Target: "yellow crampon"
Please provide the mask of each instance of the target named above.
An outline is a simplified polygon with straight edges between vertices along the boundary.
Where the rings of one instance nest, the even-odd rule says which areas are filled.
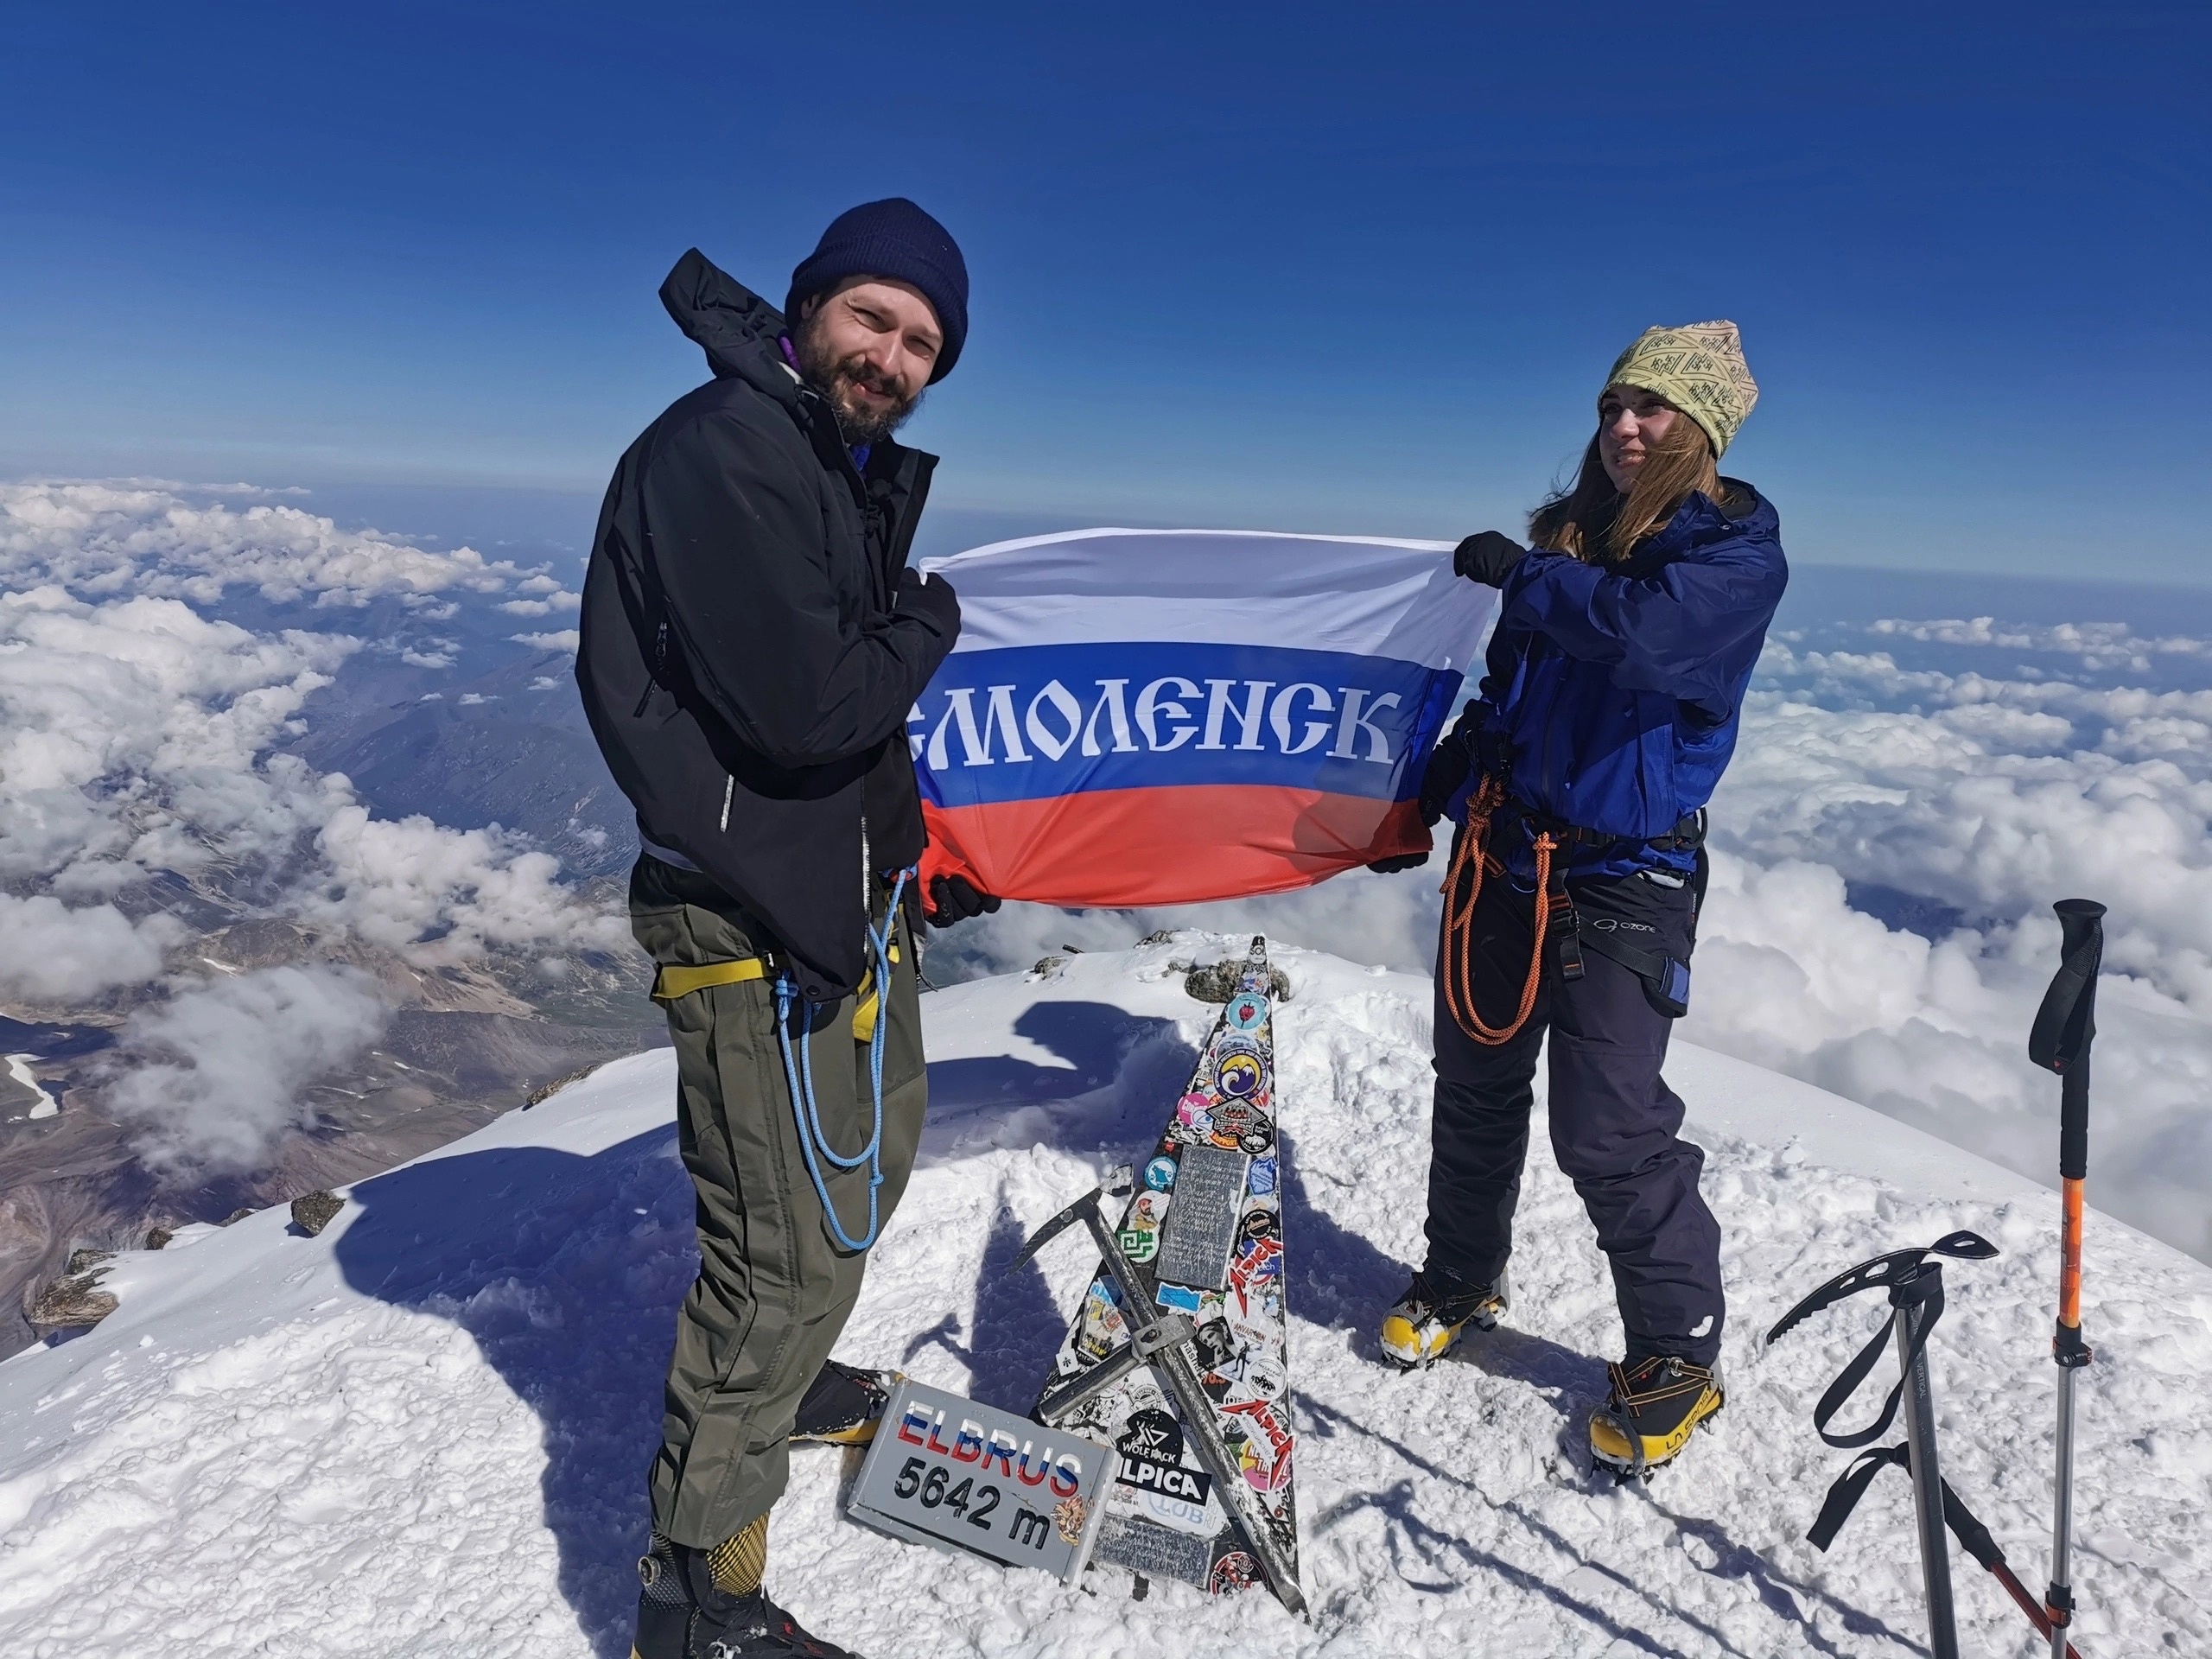
[[[1609,1368],[1612,1383],[1611,1398],[1591,1416],[1588,1432],[1592,1459],[1612,1468],[1624,1478],[1641,1478],[1677,1457],[1698,1427],[1719,1413],[1726,1400],[1718,1368],[1707,1369],[1670,1358],[1642,1361],[1631,1373],[1617,1364]]]
[[[1443,1357],[1470,1324],[1481,1332],[1491,1330],[1509,1306],[1509,1294],[1503,1276],[1496,1287],[1433,1301],[1420,1278],[1386,1314],[1378,1336],[1382,1357],[1405,1370],[1424,1369]]]

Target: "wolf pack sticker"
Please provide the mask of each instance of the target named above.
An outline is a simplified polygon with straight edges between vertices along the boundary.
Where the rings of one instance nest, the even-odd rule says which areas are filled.
[[[1194,1324],[1201,1387],[1243,1479],[1239,1511],[1264,1526],[1295,1569],[1297,1539],[1284,1277],[1285,1266],[1269,976],[1263,940],[1255,939],[1249,957],[1118,1224],[1117,1242],[1160,1308],[1186,1314]],[[1120,1471],[1102,1496],[1105,1516],[1093,1560],[1113,1561],[1141,1574],[1179,1578],[1217,1594],[1245,1589],[1265,1577],[1239,1540],[1220,1492],[1189,1445],[1190,1429],[1149,1366],[1141,1365],[1069,1413],[1061,1426],[1115,1446]],[[1105,1360],[1129,1340],[1113,1284],[1102,1265],[1056,1356],[1049,1389]]]

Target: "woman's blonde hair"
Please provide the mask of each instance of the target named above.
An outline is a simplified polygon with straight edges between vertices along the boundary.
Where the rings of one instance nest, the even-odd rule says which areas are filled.
[[[1530,515],[1529,533],[1533,546],[1596,563],[1624,561],[1637,543],[1669,522],[1691,493],[1699,493],[1726,507],[1711,442],[1695,421],[1685,416],[1672,422],[1665,435],[1651,444],[1628,493],[1618,493],[1604,468],[1597,435],[1590,439],[1573,486],[1554,494]]]

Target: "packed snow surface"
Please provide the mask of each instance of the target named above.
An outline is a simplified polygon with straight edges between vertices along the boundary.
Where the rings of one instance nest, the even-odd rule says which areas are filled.
[[[1583,1434],[1618,1336],[1605,1263],[1539,1130],[1521,1210],[1510,1325],[1423,1376],[1400,1376],[1378,1364],[1372,1331],[1421,1255],[1428,1090],[1428,982],[1277,946],[1296,993],[1277,1020],[1306,1623],[1259,1593],[1217,1601],[1170,1584],[1135,1602],[1127,1574],[1102,1569],[1082,1588],[895,1541],[841,1518],[848,1455],[804,1450],[772,1532],[770,1588],[822,1633],[868,1656],[1561,1655],[1904,1655],[1925,1650],[1907,1483],[1886,1472],[1827,1555],[1802,1537],[1844,1454],[1815,1437],[1812,1403],[1887,1310],[1861,1297],[1763,1350],[1763,1331],[1803,1292],[1862,1258],[1971,1227],[2003,1248],[1999,1260],[1948,1266],[1949,1309],[1933,1343],[1946,1471],[2037,1587],[2048,1570],[2056,1206],[2051,1193],[1897,1123],[1799,1083],[1681,1045],[1667,1070],[1708,1154],[1705,1188],[1726,1233],[1728,1408],[1648,1490],[1592,1471]],[[618,1659],[626,1653],[672,1312],[694,1273],[690,1198],[671,1126],[672,1057],[627,1058],[433,1155],[358,1185],[342,1217],[310,1240],[276,1210],[120,1261],[105,1281],[122,1306],[88,1335],[0,1363],[0,1652],[49,1659],[174,1654]],[[841,1354],[1025,1411],[1094,1261],[1074,1239],[1011,1271],[1026,1231],[1156,1137],[1216,1010],[1189,1000],[1171,963],[1241,952],[1243,941],[1186,933],[1128,952],[1073,956],[1039,974],[963,984],[925,998],[934,1102],[920,1169],[881,1243]],[[2212,1652],[2212,1269],[2101,1217],[2090,1221],[2084,1306],[2097,1361],[2082,1384],[2076,1580],[2089,1658]],[[2034,1653],[2026,1624],[1969,1560],[1955,1565],[1967,1652]]]

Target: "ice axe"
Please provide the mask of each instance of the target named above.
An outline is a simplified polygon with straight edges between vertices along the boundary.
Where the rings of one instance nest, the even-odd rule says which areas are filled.
[[[1874,1478],[1887,1466],[1904,1468],[1913,1483],[1933,1654],[1942,1659],[1958,1654],[1945,1530],[1996,1580],[2042,1637],[2052,1632],[2044,1609],[2012,1571],[2001,1547],[1939,1471],[1935,1438],[1935,1414],[1926,1355],[1927,1337],[1945,1307],[1941,1266],[1931,1255],[1971,1262],[1995,1256],[1998,1248],[1972,1231],[1949,1233],[1929,1246],[1892,1251],[1841,1273],[1795,1306],[1767,1334],[1770,1344],[1815,1313],[1865,1291],[1886,1290],[1894,1312],[1890,1321],[1833,1383],[1815,1408],[1815,1427],[1828,1444],[1848,1449],[1866,1446],[1883,1434],[1902,1404],[1909,1438],[1894,1446],[1863,1451],[1834,1483],[1806,1536],[1822,1552],[1829,1548]],[[1873,1426],[1853,1433],[1830,1433],[1827,1424],[1873,1370],[1893,1329],[1901,1361],[1901,1378]],[[2070,1645],[2063,1659],[2082,1659]]]
[[[1247,1512],[1242,1470],[1219,1432],[1196,1363],[1196,1327],[1187,1314],[1160,1309],[1122,1249],[1100,1205],[1103,1197],[1126,1195],[1132,1188],[1132,1169],[1125,1164],[1110,1170],[1104,1183],[1058,1212],[1032,1234],[1011,1267],[1017,1271],[1047,1242],[1079,1221],[1090,1231],[1118,1295],[1130,1341],[1096,1364],[1046,1392],[1033,1414],[1039,1421],[1054,1426],[1077,1407],[1141,1364],[1149,1364],[1169,1388],[1227,1515],[1281,1602],[1293,1613],[1304,1616],[1306,1611],[1294,1569],[1262,1518]]]
[[[2054,905],[2062,929],[2062,963],[2036,1015],[2028,1044],[2031,1060],[2062,1078],[2060,1165],[2062,1181],[2062,1251],[2059,1300],[2052,1354],[2058,1369],[2056,1465],[2051,1579],[2044,1600],[2054,1659],[2065,1659],[2068,1630],[2075,1611],[2070,1574],[2075,1373],[2093,1358],[2082,1337],[2080,1307],[2081,1263],[2090,1068],[2096,983],[2101,959],[2103,905],[2074,898]]]
[[[1892,1462],[1907,1469],[1912,1481],[1933,1659],[1959,1659],[1946,1528],[1950,1510],[1972,1521],[1940,1473],[1927,1342],[1945,1306],[1942,1265],[1929,1257],[1980,1261],[1999,1254],[1994,1244],[1963,1230],[1927,1246],[1891,1252],[1841,1273],[1796,1304],[1766,1335],[1770,1344],[1810,1315],[1865,1291],[1886,1290],[1891,1317],[1830,1385],[1815,1409],[1815,1431],[1831,1446],[1856,1451],[1885,1435],[1903,1406],[1907,1440],[1897,1446],[1864,1453],[1836,1481],[1808,1536],[1816,1548],[1826,1550],[1875,1474]],[[1894,1332],[1901,1372],[1876,1421],[1861,1431],[1832,1433],[1827,1424],[1872,1371]]]

